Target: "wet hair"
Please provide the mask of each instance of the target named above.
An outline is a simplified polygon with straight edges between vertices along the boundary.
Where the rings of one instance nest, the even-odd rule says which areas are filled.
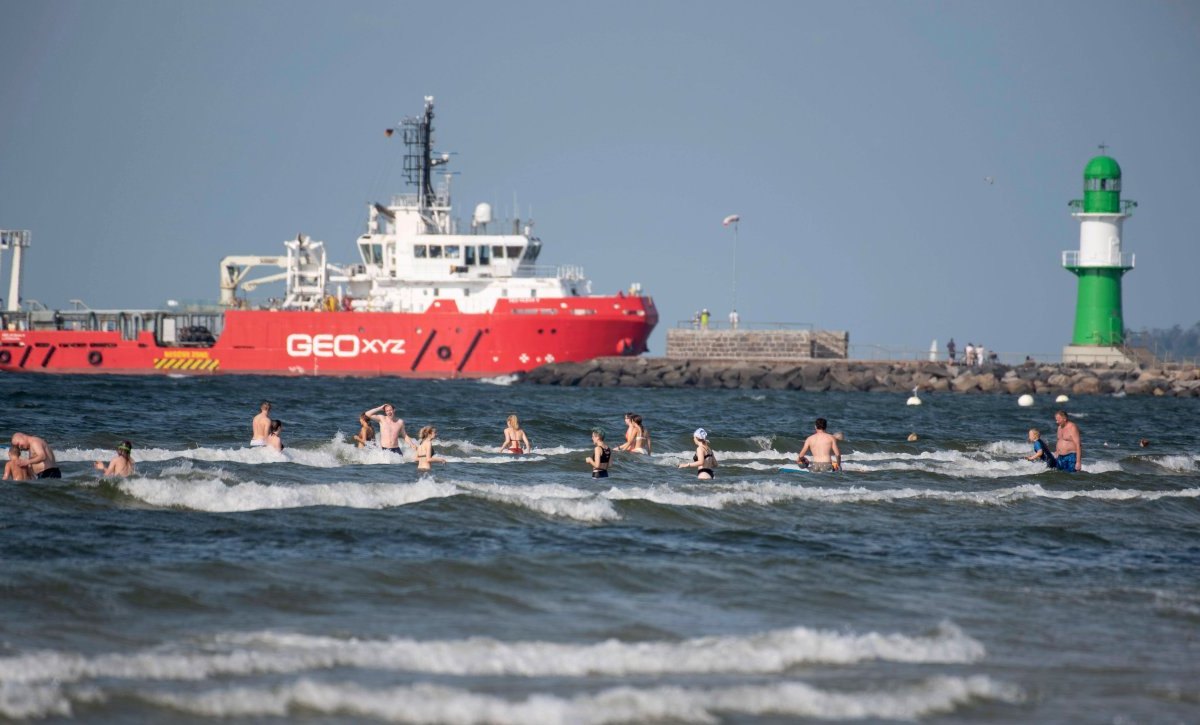
[[[283,425],[282,421],[278,419],[273,419],[270,424],[269,433],[274,434],[278,433],[282,429]]]
[[[1056,411],[1055,416],[1062,415],[1064,419],[1070,420],[1069,419],[1068,413],[1064,410],[1060,410]]]
[[[427,438],[431,438],[436,432],[435,426],[428,425],[421,428],[419,432],[419,439],[424,440]]]
[[[130,457],[132,446],[131,441],[125,440],[118,445],[116,449],[119,454],[126,458]]]
[[[10,458],[16,459],[21,457],[21,449],[16,446],[11,446],[8,450],[8,454]]]
[[[264,401],[266,400],[262,401],[260,405],[260,409],[265,408],[271,407],[271,402],[269,401]]]
[[[1039,429],[1035,428],[1031,428],[1029,431],[1029,434],[1036,438],[1039,438],[1041,434]]]
[[[815,421],[815,426],[817,430],[825,431],[827,427],[827,423],[826,419],[822,418],[817,418]]]
[[[595,428],[591,430],[591,434],[597,437],[601,441],[605,440],[605,432],[601,429]]]
[[[517,414],[511,414],[507,417],[506,421],[508,425],[514,428],[519,428],[519,420]]]
[[[631,414],[630,419],[636,424],[640,427],[643,420],[641,415],[635,414]]]
[[[360,423],[369,424],[370,420],[369,415],[368,417],[365,412],[360,414],[359,419]]]

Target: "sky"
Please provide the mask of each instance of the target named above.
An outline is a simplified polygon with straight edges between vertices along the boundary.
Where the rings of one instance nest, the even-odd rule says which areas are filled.
[[[799,323],[848,332],[855,357],[927,349],[933,340],[973,341],[1010,355],[1058,356],[1072,334],[1076,281],[1061,265],[1061,252],[1079,246],[1079,227],[1066,203],[1082,196],[1082,170],[1102,142],[1122,166],[1124,196],[1141,204],[1125,225],[1122,250],[1136,254],[1136,268],[1124,277],[1124,311],[1127,328],[1188,326],[1200,319],[1200,235],[1189,211],[1200,190],[1200,2],[438,2],[100,2],[0,0],[0,228],[32,230],[23,297],[61,308],[76,298],[97,309],[162,307],[166,299],[217,299],[219,259],[230,254],[282,254],[282,242],[301,232],[326,242],[331,262],[357,262],[353,242],[365,228],[366,204],[404,191],[400,144],[381,133],[436,97],[436,148],[453,152],[455,204],[464,221],[479,201],[533,219],[544,244],[540,264],[583,264],[596,292],[612,293],[637,282],[654,298],[662,319],[649,345],[662,355],[666,332],[704,306],[722,321],[735,300],[743,323]],[[730,213],[741,215],[737,236],[720,222]]]

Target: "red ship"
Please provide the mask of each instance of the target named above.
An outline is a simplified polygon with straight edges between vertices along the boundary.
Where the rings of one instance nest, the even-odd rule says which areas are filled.
[[[407,147],[404,171],[417,193],[394,196],[390,204],[369,205],[367,231],[356,241],[360,261],[346,266],[327,263],[324,244],[302,236],[285,243],[285,256],[235,256],[220,260],[220,306],[184,308],[170,302],[165,310],[20,309],[20,277],[23,251],[29,246],[29,232],[0,232],[0,249],[12,253],[12,280],[0,338],[0,371],[39,373],[356,375],[440,378],[494,376],[525,371],[544,363],[579,361],[601,356],[642,354],[658,316],[652,299],[633,284],[628,293],[595,296],[580,267],[537,267],[541,245],[529,221],[494,222],[490,205],[479,203],[465,231],[451,214],[449,173],[436,189],[432,180],[434,169],[448,163],[450,155],[433,152],[433,98],[426,97],[423,115],[403,120],[398,129]],[[285,297],[257,308],[241,293],[270,282],[285,282]],[[284,270],[247,280],[252,269],[267,266]]]

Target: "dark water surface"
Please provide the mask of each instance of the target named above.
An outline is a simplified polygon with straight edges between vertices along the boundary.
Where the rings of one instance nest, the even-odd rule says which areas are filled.
[[[0,486],[0,718],[211,722],[217,720],[508,723],[880,721],[1197,722],[1200,706],[1200,399],[1084,398],[1066,404],[1084,432],[1085,473],[1060,474],[1023,461],[1031,425],[1053,436],[1053,402],[1020,409],[1011,396],[929,396],[922,407],[905,407],[905,395],[693,390],[563,389],[480,382],[242,378],[151,379],[0,376],[3,430],[43,435],[56,449],[66,479]],[[393,401],[411,430],[436,423],[446,464],[423,476],[385,452],[347,445],[360,410]],[[626,409],[644,414],[656,451],[650,458],[618,454],[609,480],[590,479],[588,430],[599,424],[620,440]],[[848,436],[843,474],[780,474],[819,414]],[[286,424],[284,454],[248,448],[250,421],[263,397]],[[701,482],[675,466],[691,457],[690,432],[708,427],[720,464],[716,481]],[[136,477],[101,483],[91,465],[125,437],[135,442]],[[536,450],[518,459],[497,453],[507,413],[518,412]]]

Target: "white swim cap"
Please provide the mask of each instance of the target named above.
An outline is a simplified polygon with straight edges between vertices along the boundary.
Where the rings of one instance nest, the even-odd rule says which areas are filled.
[[[706,430],[702,428],[697,428],[693,434],[695,439],[702,440],[706,440],[708,435]]]

